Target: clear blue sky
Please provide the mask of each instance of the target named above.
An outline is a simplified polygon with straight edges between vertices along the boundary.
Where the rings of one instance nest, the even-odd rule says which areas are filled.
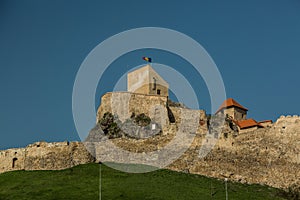
[[[22,146],[41,140],[50,141],[79,140],[73,121],[72,112],[72,92],[74,80],[78,69],[86,56],[94,47],[107,38],[122,31],[133,28],[150,26],[170,28],[184,33],[202,44],[218,66],[224,81],[228,98],[232,97],[249,109],[249,116],[258,120],[269,119],[275,119],[282,114],[300,114],[300,95],[299,91],[300,81],[300,2],[296,0],[286,0],[218,1],[214,0],[206,1],[185,1],[179,4],[172,1],[65,1],[58,0],[50,1],[22,1],[0,0],[0,128],[1,134],[0,149]],[[134,66],[142,64],[141,56],[148,54],[152,56],[155,61],[183,69],[187,67],[184,61],[173,59],[174,55],[164,52],[150,51],[133,52],[123,56],[114,63],[110,69],[112,74],[118,70],[124,70],[122,66]],[[100,82],[95,100],[99,104],[99,97],[106,92],[111,90],[117,79],[109,78]],[[206,110],[209,105],[207,92],[201,87],[197,96],[204,100],[198,104]],[[186,72],[192,81],[197,82],[198,77],[193,77],[193,72]]]

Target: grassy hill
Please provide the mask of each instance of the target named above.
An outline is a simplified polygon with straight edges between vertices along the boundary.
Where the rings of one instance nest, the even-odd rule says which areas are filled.
[[[149,173],[141,174],[130,174],[121,172],[102,165],[101,169],[102,179],[101,183],[102,187],[101,191],[103,200],[110,199],[127,199],[133,200],[137,199],[158,200],[169,200],[208,199],[225,199],[225,194],[224,181],[209,178],[197,175],[182,173],[166,170],[160,170]],[[69,169],[58,171],[17,171],[0,174],[0,200],[12,199],[16,200],[29,199],[41,199],[45,200],[50,199],[99,199],[99,192],[100,168],[98,164],[86,164]],[[264,200],[271,199],[273,200],[285,198],[278,197],[279,190],[265,186],[257,185],[245,185],[237,183],[228,182],[228,195],[230,200],[235,199],[260,199]]]

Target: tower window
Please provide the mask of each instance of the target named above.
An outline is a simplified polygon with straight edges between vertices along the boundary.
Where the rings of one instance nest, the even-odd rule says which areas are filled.
[[[161,94],[161,90],[159,88],[157,91],[157,95],[160,95]]]

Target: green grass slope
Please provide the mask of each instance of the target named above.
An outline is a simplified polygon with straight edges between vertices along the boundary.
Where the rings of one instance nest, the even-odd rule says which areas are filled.
[[[144,199],[151,200],[164,200],[215,199],[225,199],[225,194],[224,181],[209,178],[197,175],[181,173],[167,170],[160,170],[149,173],[141,174],[131,174],[118,171],[102,165],[101,168],[101,188],[102,200],[113,199],[115,200],[120,199],[140,200]],[[0,199],[3,200],[11,199],[16,200],[31,199],[41,199],[45,200],[52,199],[82,199],[86,200],[91,199],[99,199],[100,167],[98,164],[86,164],[69,169],[57,171],[17,171],[0,174]],[[230,200],[235,199],[243,200],[250,199],[260,199],[265,200],[270,199],[274,200],[283,198],[277,197],[280,191],[276,189],[259,185],[245,185],[237,183],[228,182],[228,196]]]

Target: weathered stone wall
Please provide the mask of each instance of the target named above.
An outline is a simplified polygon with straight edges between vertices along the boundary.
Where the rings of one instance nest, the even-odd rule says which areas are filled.
[[[102,118],[105,112],[110,112],[117,115],[122,122],[123,122],[130,117],[132,113],[139,114],[144,113],[152,119],[159,123],[163,126],[167,125],[169,123],[167,109],[166,107],[168,98],[163,96],[151,95],[140,94],[127,92],[115,92],[111,93],[106,93],[101,99],[101,104],[97,112],[97,122]]]
[[[242,129],[239,127],[238,128],[240,134],[243,133],[254,131],[258,129],[258,127],[257,126],[251,127],[247,128],[249,127]]]
[[[0,151],[0,173],[2,172],[14,170],[55,170],[69,168],[79,164],[83,164],[93,162],[94,158],[90,154],[82,143],[78,142],[58,142],[52,143],[40,142],[28,145],[26,148],[13,149],[9,149],[4,151]]]
[[[297,115],[293,117],[289,116],[287,117],[281,116],[271,128],[263,128],[248,132],[240,133],[235,137],[233,132],[229,132],[228,137],[222,137],[218,142],[210,153],[205,157],[200,159],[198,156],[200,147],[204,138],[199,135],[194,142],[189,150],[178,160],[168,168],[181,171],[188,171],[191,173],[195,173],[222,179],[227,177],[231,180],[246,183],[258,183],[280,188],[287,188],[293,184],[300,186],[300,119]]]
[[[11,149],[0,151],[0,173],[6,171],[15,170],[19,170],[24,169],[25,153],[25,148],[13,148],[15,149]]]
[[[177,107],[169,106],[171,107],[169,107],[175,118],[176,123],[177,125],[181,124],[183,119],[189,118],[190,117],[185,115],[192,113],[191,112],[195,113],[194,114],[194,116],[197,116],[197,118],[199,121],[198,127],[196,132],[199,133],[205,133],[207,130],[207,116],[205,111],[203,110],[193,110],[185,108]]]
[[[268,120],[269,121],[259,122],[259,126],[260,125],[264,127],[271,127],[272,125],[272,121]]]
[[[247,112],[244,110],[236,107],[233,107],[224,109],[220,112],[218,112],[218,114],[222,114],[230,116],[234,119],[237,120],[245,120],[247,115]]]
[[[148,152],[159,150],[168,144],[175,136],[179,132],[195,136],[193,143],[189,148],[181,157],[168,167],[169,169],[205,175],[222,179],[226,178],[244,183],[259,183],[281,188],[287,188],[293,184],[300,186],[300,116],[281,116],[274,124],[269,127],[252,130],[248,130],[237,134],[227,127],[223,128],[220,139],[209,154],[201,159],[199,156],[199,152],[203,144],[208,142],[206,138],[207,128],[207,118],[204,110],[193,110],[185,108],[170,106],[169,108],[175,119],[175,123],[169,123],[168,118],[167,101],[167,97],[152,95],[138,94],[126,92],[106,93],[102,98],[100,106],[97,113],[97,121],[102,117],[105,112],[111,112],[118,115],[121,120],[128,119],[133,111],[136,114],[144,113],[149,116],[154,120],[165,124],[162,134],[148,138],[139,139],[121,138],[112,139],[112,143],[125,150],[138,153]],[[51,143],[39,142],[23,148],[0,151],[0,172],[23,169],[27,170],[54,169],[62,169],[71,167],[75,165],[92,162],[94,159],[80,142],[67,142]],[[104,161],[98,158],[100,157],[111,161],[115,160],[111,156],[111,149],[106,149],[100,145],[95,151],[97,161]],[[188,144],[178,144],[178,148],[182,145]]]
[[[173,170],[199,174],[222,179],[227,178],[233,181],[245,183],[258,183],[280,188],[287,188],[294,184],[300,186],[300,117],[281,117],[271,128],[263,128],[253,131],[236,134],[229,129],[223,129],[222,135],[213,148],[205,157],[200,158],[199,155],[202,145],[207,143],[205,132],[196,132],[194,140],[192,144],[184,154],[176,161],[167,167]],[[170,125],[169,131],[165,130],[166,134],[150,138],[137,140],[120,138],[111,140],[114,144],[123,149],[132,152],[139,153],[156,151],[161,149],[173,139],[179,129],[187,134],[191,134],[190,128],[185,120],[184,125],[181,129],[177,123]],[[114,161],[114,159],[122,160],[126,161],[127,155],[120,159],[120,155],[114,155],[118,157],[110,157],[114,154],[110,149],[106,149],[99,146],[96,150],[97,159],[101,158],[107,161]],[[198,114],[191,109],[190,112],[184,113],[182,119],[192,119]],[[177,119],[180,120],[180,112],[185,109],[173,107],[172,110]],[[179,145],[187,145],[178,143],[177,149],[182,147]],[[226,133],[226,137],[222,136]]]

